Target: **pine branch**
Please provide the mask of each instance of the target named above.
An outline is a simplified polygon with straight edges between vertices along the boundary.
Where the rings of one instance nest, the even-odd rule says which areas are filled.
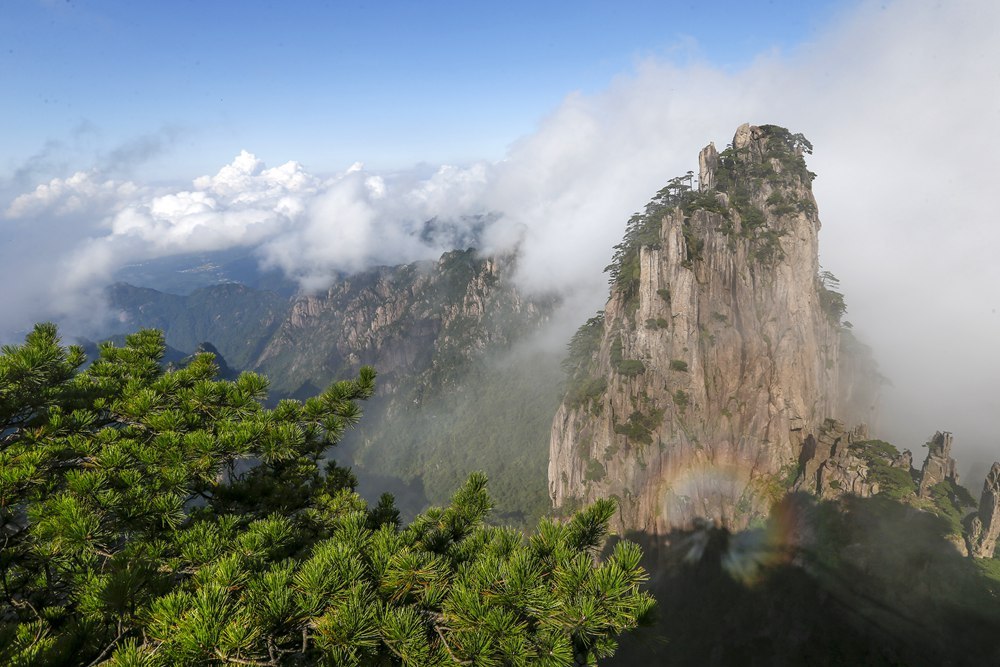
[[[118,643],[127,633],[128,629],[121,629],[117,637],[107,646],[104,649],[94,660],[87,665],[87,667],[94,667],[103,661],[104,659]]]
[[[463,665],[473,664],[474,661],[470,660],[461,660],[454,654],[447,641],[440,627],[435,622],[432,626],[440,639],[447,652],[454,662]]]
[[[273,656],[271,660],[267,662],[263,662],[227,656],[222,653],[218,648],[214,648],[214,655],[218,658],[230,664],[235,664],[256,667],[275,667],[279,664]]]

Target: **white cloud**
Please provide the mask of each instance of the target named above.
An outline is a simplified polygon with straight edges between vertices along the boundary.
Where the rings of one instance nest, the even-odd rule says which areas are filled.
[[[55,178],[48,182],[38,185],[33,191],[17,196],[6,209],[5,214],[8,218],[22,218],[46,212],[56,216],[64,216],[82,212],[86,210],[100,210],[121,205],[141,192],[141,188],[134,183],[127,181],[103,180],[96,171],[79,171],[64,179]]]

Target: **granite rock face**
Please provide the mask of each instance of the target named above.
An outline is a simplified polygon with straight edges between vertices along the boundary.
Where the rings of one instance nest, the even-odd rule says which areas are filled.
[[[799,475],[793,488],[797,491],[806,491],[826,500],[832,500],[848,494],[864,498],[873,496],[885,490],[885,483],[899,488],[905,479],[908,486],[912,479],[912,453],[908,450],[899,452],[887,442],[870,439],[867,425],[863,424],[847,431],[841,422],[828,418],[816,436],[811,435],[807,437],[800,456]],[[887,480],[887,468],[896,469],[906,474],[894,475]]]
[[[447,252],[437,261],[390,267],[381,267],[344,278],[320,294],[301,294],[292,301],[288,316],[280,322],[255,361],[253,366],[292,389],[291,380],[324,386],[328,379],[353,373],[360,365],[371,364],[379,370],[379,394],[391,394],[400,381],[419,376],[432,388],[447,380],[457,357],[470,358],[488,349],[506,349],[526,331],[534,330],[548,318],[553,303],[522,298],[510,279],[514,266],[513,257],[480,257],[472,250]]]
[[[922,468],[918,493],[920,497],[929,497],[933,486],[947,480],[959,484],[959,479],[956,462],[951,456],[951,450],[953,439],[951,432],[937,432],[927,445],[928,453]]]
[[[871,477],[867,460],[855,452],[849,445],[869,439],[867,429],[862,425],[848,432],[838,420],[827,419],[816,434],[807,436],[800,457],[800,475],[795,486],[796,490],[808,491],[824,499],[834,499],[848,492],[864,498],[879,493],[879,483]]]
[[[841,330],[836,303],[819,279],[818,244],[819,219],[802,153],[809,142],[778,127],[743,125],[737,132],[731,147],[720,153],[711,144],[699,155],[700,191],[687,193],[673,180],[673,196],[658,199],[670,205],[647,209],[647,224],[630,247],[628,232],[603,318],[589,322],[598,342],[578,370],[575,381],[553,420],[549,469],[549,495],[557,508],[612,495],[620,500],[618,528],[660,535],[703,519],[731,529],[744,528],[754,517],[765,516],[773,499],[791,486],[807,437],[818,441],[826,418],[839,415],[841,372]]]
[[[986,478],[977,515],[972,519],[969,534],[969,551],[972,556],[978,558],[993,558],[1000,534],[1000,462],[995,462]]]

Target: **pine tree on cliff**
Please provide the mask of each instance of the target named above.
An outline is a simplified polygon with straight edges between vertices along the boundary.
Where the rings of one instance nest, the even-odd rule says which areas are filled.
[[[234,381],[218,381],[212,354],[198,354],[183,369],[163,371],[159,363],[164,347],[160,333],[146,330],[128,337],[124,347],[102,346],[99,359],[84,371],[82,349],[61,346],[53,325],[38,325],[21,346],[7,346],[0,355],[0,587],[0,664],[217,665],[447,665],[590,664],[615,652],[615,637],[646,619],[654,603],[639,587],[645,578],[637,545],[621,541],[603,563],[595,559],[616,506],[600,501],[565,524],[543,521],[533,537],[483,523],[491,505],[484,475],[474,473],[445,509],[432,509],[402,528],[390,495],[371,508],[355,493],[352,473],[331,463],[321,472],[324,453],[361,415],[359,401],[373,395],[375,373],[369,368],[304,402],[283,401],[272,411],[260,406],[268,382],[247,372]]]

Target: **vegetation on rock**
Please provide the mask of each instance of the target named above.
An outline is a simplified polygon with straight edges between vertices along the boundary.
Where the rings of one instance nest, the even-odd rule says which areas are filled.
[[[618,424],[614,426],[614,432],[621,435],[625,435],[630,441],[642,444],[648,444],[652,443],[652,431],[659,426],[663,418],[664,410],[653,410],[649,414],[645,414],[640,411],[636,411],[631,414],[625,424]]]
[[[897,500],[913,496],[917,490],[917,486],[909,466],[905,468],[894,466],[893,462],[899,458],[900,452],[890,443],[880,440],[855,441],[849,445],[849,450],[860,457],[867,463],[869,471],[869,479],[878,483],[879,493]]]
[[[840,324],[844,314],[847,312],[846,302],[842,293],[838,291],[840,281],[830,271],[823,271],[817,278],[817,289],[820,299],[821,308],[831,321],[836,324]]]
[[[602,395],[607,387],[607,378],[591,376],[591,369],[603,335],[604,317],[603,312],[599,312],[578,329],[571,339],[567,347],[567,355],[562,362],[562,368],[566,375],[566,385],[565,394],[567,402],[574,407],[588,404]]]

